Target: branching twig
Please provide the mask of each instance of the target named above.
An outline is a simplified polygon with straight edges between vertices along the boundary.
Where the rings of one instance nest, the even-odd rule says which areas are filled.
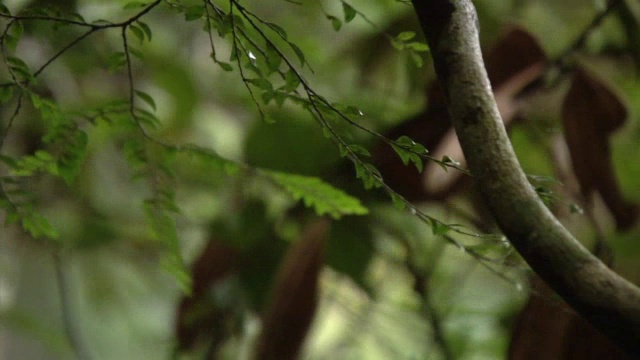
[[[69,25],[74,25],[91,28],[93,30],[101,30],[111,28],[119,28],[126,27],[139,19],[161,3],[164,0],[156,0],[152,3],[146,5],[144,9],[137,13],[133,16],[123,21],[116,23],[89,23],[81,21],[63,18],[49,16],[35,15],[31,15],[23,16],[0,13],[0,18],[6,18],[19,21],[32,21],[36,20],[45,21],[57,22]]]
[[[586,42],[595,29],[599,27],[603,20],[619,5],[624,2],[621,0],[610,0],[605,9],[598,13],[596,15],[591,21],[580,33],[577,39],[554,60],[551,64],[564,68],[566,65],[567,59],[575,52],[580,50],[585,46]]]

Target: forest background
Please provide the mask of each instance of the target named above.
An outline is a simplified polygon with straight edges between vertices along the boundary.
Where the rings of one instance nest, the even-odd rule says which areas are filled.
[[[128,2],[64,1],[56,5],[15,0],[2,2],[1,170],[3,227],[0,232],[0,307],[2,358],[151,358],[216,356],[233,359],[248,355],[261,345],[260,319],[270,326],[285,326],[304,341],[303,358],[387,359],[500,358],[526,348],[514,339],[530,337],[522,312],[557,320],[569,312],[556,297],[531,281],[531,272],[498,231],[475,193],[438,93],[429,54],[412,7],[404,1],[241,2],[183,1]],[[534,187],[567,227],[628,279],[640,280],[636,202],[640,201],[638,148],[640,99],[638,22],[640,10],[630,2],[489,1],[475,1],[489,73],[516,152]],[[297,313],[304,320],[298,328],[283,320]],[[570,331],[556,338],[572,344]]]

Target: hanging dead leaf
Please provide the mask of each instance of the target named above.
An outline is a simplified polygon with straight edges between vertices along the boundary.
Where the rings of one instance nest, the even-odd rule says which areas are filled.
[[[553,298],[554,292],[537,277],[534,277],[531,282],[532,293],[527,304],[520,314],[512,330],[512,337],[509,349],[508,360],[538,360],[557,359],[562,352],[562,346],[563,336],[570,324],[572,315],[560,300]]]
[[[562,117],[564,129],[564,134],[571,157],[573,170],[580,185],[581,191],[586,199],[590,199],[594,192],[598,192],[614,218],[618,229],[627,229],[633,225],[637,218],[638,212],[637,206],[628,202],[623,198],[619,188],[613,167],[609,142],[610,135],[624,124],[627,114],[626,108],[620,99],[601,81],[580,67],[574,72],[570,88],[565,98],[562,108]]]
[[[329,221],[325,219],[318,219],[306,225],[299,240],[289,249],[278,271],[270,302],[262,319],[262,330],[255,349],[255,358],[262,360],[283,360],[296,359],[311,325],[316,309],[318,297],[318,280],[323,262],[324,243],[327,236]]]
[[[496,89],[508,82],[515,76],[535,64],[548,61],[544,51],[533,35],[524,29],[516,26],[510,26],[506,30],[498,42],[492,50],[486,57],[486,66],[492,86]]]
[[[178,343],[178,349],[185,350],[191,348],[199,338],[211,338],[211,329],[221,328],[220,322],[223,314],[206,298],[210,288],[230,275],[236,267],[237,255],[236,249],[216,239],[210,239],[200,256],[194,263],[191,270],[193,283],[192,296],[183,296],[177,311],[176,332]]]
[[[539,278],[535,277],[531,281],[532,293],[527,304],[520,314],[512,331],[512,337],[508,354],[508,360],[597,360],[604,359],[631,360],[627,355],[568,306]]]

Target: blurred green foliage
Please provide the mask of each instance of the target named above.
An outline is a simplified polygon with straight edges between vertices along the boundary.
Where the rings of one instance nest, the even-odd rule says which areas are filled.
[[[79,350],[67,333],[76,331],[92,357],[107,359],[168,359],[176,344],[175,329],[177,303],[190,288],[189,267],[213,237],[239,250],[241,267],[229,286],[213,289],[242,315],[228,320],[233,325],[220,346],[221,358],[245,358],[258,331],[258,316],[266,304],[277,267],[305,219],[327,214],[335,219],[326,246],[320,309],[303,355],[307,359],[441,359],[448,350],[459,359],[503,358],[508,346],[510,326],[525,297],[526,268],[497,237],[471,237],[460,234],[493,232],[493,226],[465,195],[396,209],[390,200],[403,202],[369,167],[369,152],[381,140],[374,135],[401,123],[429,102],[422,92],[433,78],[430,60],[410,6],[400,1],[234,2],[211,2],[167,0],[143,14],[150,2],[78,0],[58,3],[64,7],[57,14],[47,1],[3,1],[0,11],[16,15],[34,6],[39,12],[10,26],[12,17],[1,17],[4,65],[0,66],[1,184],[0,278],[0,359],[74,359]],[[640,201],[640,162],[635,160],[640,139],[637,67],[626,56],[624,24],[613,16],[598,27],[578,60],[609,79],[627,102],[631,112],[627,124],[613,139],[613,160],[622,191],[628,199]],[[599,9],[597,2],[510,1],[476,0],[485,47],[489,48],[508,24],[522,25],[535,35],[552,58],[568,47]],[[556,106],[532,106],[527,119],[511,129],[512,140],[525,170],[533,175],[554,176],[546,140],[561,133]],[[604,214],[603,226],[621,260],[620,271],[638,281],[638,230],[618,235]],[[388,141],[413,171],[422,170],[423,154],[409,138]],[[578,215],[561,218],[575,232],[589,241],[595,236],[590,224]],[[141,13],[141,18],[129,25],[124,46],[122,27],[112,26]],[[181,355],[184,360],[204,356],[206,345]],[[416,292],[417,274],[425,277],[426,297]],[[77,23],[46,21],[42,17],[60,17]],[[440,318],[442,329],[434,330],[431,316]],[[540,100],[541,104],[554,104],[553,94]],[[500,260],[483,263],[482,255]],[[266,33],[266,41],[251,21]],[[61,295],[60,281],[68,285]]]

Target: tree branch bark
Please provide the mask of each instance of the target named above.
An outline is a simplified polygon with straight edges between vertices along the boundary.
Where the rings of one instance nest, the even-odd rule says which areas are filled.
[[[516,157],[499,114],[483,62],[478,37],[477,16],[471,0],[412,0],[413,4],[430,47],[437,76],[444,91],[451,118],[476,185],[504,234],[536,273],[580,314],[632,355],[640,355],[640,289],[614,272],[594,256],[567,231],[542,202],[528,181]]]

